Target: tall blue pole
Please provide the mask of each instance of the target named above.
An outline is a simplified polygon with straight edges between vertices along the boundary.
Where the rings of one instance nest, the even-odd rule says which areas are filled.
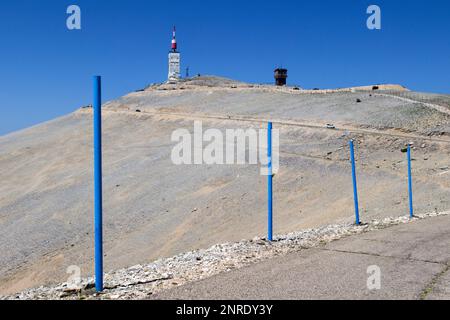
[[[272,183],[273,178],[272,167],[272,124],[270,121],[268,124],[268,141],[267,145],[268,167],[268,240],[271,241],[273,240],[273,206]]]
[[[356,172],[356,168],[354,152],[354,144],[353,140],[350,140],[349,145],[350,143],[350,152],[352,168],[353,192],[354,190],[354,205],[355,209],[356,225],[360,225],[359,211],[358,196],[357,187]]]
[[[94,173],[95,195],[94,201],[95,215],[94,223],[95,227],[95,287],[98,292],[103,291],[103,244],[102,237],[103,239],[102,222],[102,158],[101,115],[101,76],[94,76],[93,81],[93,91],[94,95],[93,102],[94,124]]]
[[[413,201],[412,186],[411,159],[411,147],[409,144],[407,150],[408,170],[408,182],[409,200],[410,218],[413,218],[414,214],[413,209]]]

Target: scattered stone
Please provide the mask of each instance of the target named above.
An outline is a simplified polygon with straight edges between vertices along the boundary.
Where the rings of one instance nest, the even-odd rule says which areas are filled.
[[[258,245],[263,245],[263,246],[267,244],[267,242],[266,241],[262,239],[259,239],[254,242]]]
[[[83,290],[87,290],[94,289],[95,287],[95,283],[93,279],[89,281],[87,281],[84,285]]]
[[[407,216],[372,221],[360,226],[356,226],[352,223],[330,225],[314,229],[309,229],[274,237],[274,241],[270,242],[263,238],[256,237],[251,240],[243,240],[239,242],[218,244],[206,249],[196,250],[165,259],[160,259],[148,264],[134,266],[118,270],[105,274],[105,290],[100,294],[95,292],[95,283],[93,278],[82,279],[78,289],[68,289],[68,284],[64,283],[53,287],[40,287],[9,296],[0,297],[0,300],[28,300],[32,299],[47,300],[113,299],[117,300],[142,299],[152,294],[191,282],[196,281],[235,269],[240,268],[275,257],[310,248],[348,236],[432,217],[449,215],[450,212],[434,213],[418,214],[412,220]]]

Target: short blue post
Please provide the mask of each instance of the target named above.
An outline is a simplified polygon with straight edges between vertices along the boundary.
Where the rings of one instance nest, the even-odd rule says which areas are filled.
[[[268,240],[271,241],[273,240],[273,206],[272,183],[273,178],[272,167],[272,124],[270,121],[268,124],[267,157],[268,155]]]
[[[354,190],[354,205],[355,209],[356,225],[360,225],[359,211],[358,196],[357,187],[356,172],[356,168],[354,152],[354,144],[353,140],[350,140],[349,145],[350,143],[350,152],[352,168],[353,192]]]
[[[93,99],[94,127],[94,174],[95,194],[94,203],[95,217],[94,221],[95,227],[95,287],[98,292],[103,291],[103,244],[102,237],[103,239],[102,222],[102,158],[101,115],[101,76],[94,76],[93,81],[93,93],[94,97]]]
[[[409,204],[410,214],[410,218],[412,218],[414,217],[413,206],[413,201],[412,186],[411,159],[411,145],[408,145],[407,151],[408,169],[408,180],[409,200]]]

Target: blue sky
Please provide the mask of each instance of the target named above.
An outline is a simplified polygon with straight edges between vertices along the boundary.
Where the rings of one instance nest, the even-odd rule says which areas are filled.
[[[17,0],[2,2],[0,6],[0,99],[1,103],[0,134],[11,132],[73,111],[79,107],[91,103],[91,78],[95,73],[103,76],[104,100],[115,98],[151,83],[164,81],[167,76],[167,53],[170,45],[172,25],[177,24],[179,49],[182,53],[182,67],[190,66],[191,74],[213,74],[251,82],[273,82],[273,68],[280,65],[289,68],[289,83],[308,88],[340,87],[378,83],[400,83],[414,90],[445,93],[450,93],[450,0],[409,0],[369,1],[359,0],[311,1],[295,0],[259,1],[231,0],[205,1],[181,0],[163,1],[141,0]],[[66,27],[66,8],[72,4],[80,5],[82,12],[82,31],[69,31]],[[382,31],[371,31],[366,28],[366,9],[371,4],[378,4],[382,11]]]

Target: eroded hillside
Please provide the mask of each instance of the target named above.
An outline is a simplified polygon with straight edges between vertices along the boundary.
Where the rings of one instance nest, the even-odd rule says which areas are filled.
[[[371,91],[371,87],[339,90],[311,91],[247,84],[208,76],[174,85],[156,85],[105,104],[103,114],[104,146],[104,211],[105,269],[111,270],[225,242],[251,238],[266,234],[266,180],[256,165],[174,165],[170,157],[173,146],[171,135],[174,130],[184,127],[192,132],[194,120],[201,120],[204,128],[231,129],[263,128],[270,119],[280,131],[280,170],[274,179],[274,232],[280,234],[330,223],[353,221],[353,202],[347,142],[352,138],[357,140],[358,173],[362,220],[407,214],[406,157],[400,150],[409,142],[414,142],[413,163],[415,206],[417,212],[443,211],[450,208],[449,159],[450,150],[448,96],[437,96],[404,91],[401,87],[389,86],[384,90]],[[67,277],[66,268],[71,265],[80,265],[83,277],[93,273],[92,109],[84,108],[62,118],[0,138],[0,226],[0,293],[7,293],[44,284],[64,281]],[[326,128],[331,123],[336,129]]]

